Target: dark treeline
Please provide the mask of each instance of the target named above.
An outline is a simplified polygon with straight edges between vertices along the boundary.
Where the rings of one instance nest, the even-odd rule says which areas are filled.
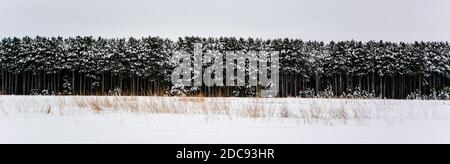
[[[232,38],[205,38],[191,37],[181,38],[176,41],[155,37],[120,39],[111,39],[87,37],[64,38],[60,37],[49,38],[43,37],[3,38],[0,45],[0,94],[30,95],[168,95],[173,94],[174,88],[170,81],[170,74],[174,67],[170,60],[173,50],[193,51],[194,43],[202,43],[205,50],[232,51],[280,51],[281,72],[280,77],[280,97],[296,97],[307,91],[317,94],[324,91],[331,92],[337,97],[356,90],[365,92],[375,97],[403,99],[412,93],[429,94],[450,87],[450,45],[446,42],[431,42],[397,43],[378,41],[363,42],[353,41],[346,41],[325,43],[312,41],[305,42],[297,39],[281,39],[271,40]],[[258,87],[208,88],[203,87],[198,89],[195,94],[207,96],[257,96]]]

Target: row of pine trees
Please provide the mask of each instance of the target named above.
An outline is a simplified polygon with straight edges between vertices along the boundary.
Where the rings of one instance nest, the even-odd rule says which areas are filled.
[[[341,97],[355,91],[364,92],[373,97],[403,99],[412,93],[429,94],[450,87],[450,46],[448,42],[430,42],[398,43],[379,41],[360,42],[356,41],[343,41],[326,43],[314,41],[304,41],[297,39],[279,39],[271,40],[235,38],[231,37],[213,38],[187,37],[179,39],[175,41],[157,37],[118,39],[112,39],[88,37],[77,37],[71,38],[51,37],[32,37],[17,38],[3,38],[0,44],[0,94],[29,95],[136,95],[155,96],[173,95],[174,88],[170,80],[171,73],[176,65],[170,61],[173,52],[177,50],[194,52],[194,44],[201,43],[205,52],[209,50],[215,50],[223,53],[229,51],[276,51],[280,53],[280,97],[302,97],[306,90],[314,95],[324,92],[332,92],[334,97]],[[259,87],[202,87],[186,94],[209,96],[230,96],[251,97],[258,96]],[[187,91],[193,88],[182,88]]]

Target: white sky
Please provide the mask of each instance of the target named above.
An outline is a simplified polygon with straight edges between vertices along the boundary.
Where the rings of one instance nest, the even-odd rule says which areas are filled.
[[[334,40],[347,40],[352,39],[365,41],[371,40],[410,41],[420,40],[435,41],[450,41],[450,0],[444,0],[0,0],[0,37],[34,35],[53,36],[66,36],[87,35],[109,37],[126,37],[159,36],[173,39],[182,36],[200,36],[211,37],[225,36],[271,38],[285,37],[327,41]]]

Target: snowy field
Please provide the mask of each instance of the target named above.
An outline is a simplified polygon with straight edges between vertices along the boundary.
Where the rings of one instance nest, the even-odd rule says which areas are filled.
[[[217,144],[221,143],[242,144],[326,143],[450,143],[450,101],[371,100],[334,100],[312,99],[251,99],[229,98],[180,98],[158,97],[45,97],[23,96],[0,96],[0,143],[183,143],[200,143]]]

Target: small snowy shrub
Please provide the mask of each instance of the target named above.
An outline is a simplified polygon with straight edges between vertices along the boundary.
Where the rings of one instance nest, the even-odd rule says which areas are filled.
[[[65,95],[72,95],[72,85],[67,78],[64,78],[63,89],[62,94]]]
[[[377,98],[375,95],[374,91],[370,92],[363,90],[362,90],[358,87],[353,91],[350,89],[343,93],[342,98],[351,99],[373,99]],[[378,99],[379,99],[383,96],[378,97]]]
[[[441,100],[450,100],[450,87],[445,87],[447,88],[442,89],[437,96],[438,99]]]
[[[246,87],[235,87],[233,91],[233,96],[236,97],[255,97],[256,95],[256,87],[248,86],[244,86]]]
[[[318,98],[333,98],[334,96],[334,92],[332,91],[332,87],[330,86],[328,86],[324,91],[320,92],[319,91]]]
[[[35,95],[33,96],[37,95],[40,95],[40,93],[38,89],[33,89],[30,91],[30,95]]]
[[[416,100],[450,100],[450,88],[448,87],[445,88],[438,91],[434,90],[433,88],[430,93],[430,95],[425,95],[423,94],[419,91],[418,90],[414,92],[409,94],[407,97],[407,99]]]
[[[120,88],[116,88],[113,90],[109,90],[108,93],[109,96],[121,96],[122,94],[122,89]]]
[[[49,91],[47,90],[42,90],[41,93],[41,95],[50,95]]]
[[[423,96],[419,90],[415,90],[417,91],[410,93],[407,97],[407,99],[416,100],[422,100],[423,98]]]
[[[299,92],[299,98],[314,98],[316,97],[316,93],[314,89],[307,88],[306,90],[302,91]]]
[[[171,96],[182,96],[180,97],[192,96],[197,95],[200,91],[201,90],[197,87],[187,87],[180,85],[175,85],[174,87],[173,85],[168,94],[166,95]]]

